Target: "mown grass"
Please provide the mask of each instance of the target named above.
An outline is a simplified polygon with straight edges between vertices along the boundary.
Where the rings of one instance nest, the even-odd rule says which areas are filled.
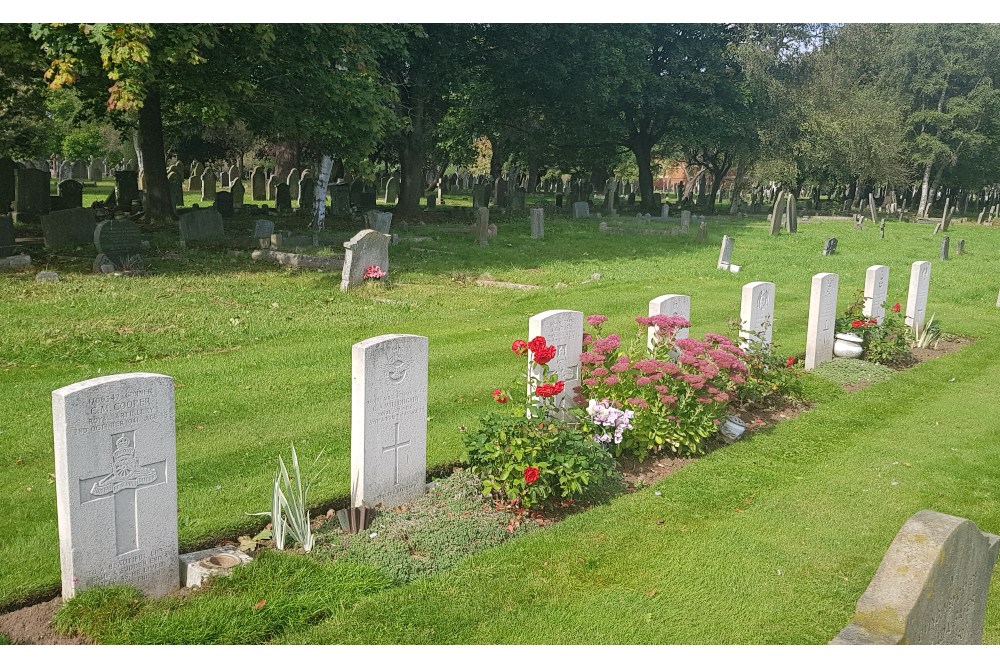
[[[511,339],[525,336],[528,316],[554,307],[611,316],[610,327],[629,334],[649,299],[668,292],[692,295],[693,334],[724,331],[739,312],[740,287],[756,279],[777,283],[775,341],[787,355],[804,351],[810,277],[821,270],[840,273],[840,308],[851,302],[871,263],[891,266],[889,301],[904,301],[911,261],[932,259],[930,306],[945,330],[982,339],[974,346],[893,377],[855,396],[832,389],[816,411],[708,457],[664,481],[660,498],[644,491],[474,558],[451,572],[376,595],[297,640],[379,641],[689,641],[824,642],[843,624],[903,519],[924,506],[969,517],[986,530],[1000,531],[1000,516],[989,490],[997,487],[996,417],[989,410],[1000,353],[995,342],[994,229],[957,225],[951,238],[967,238],[968,255],[937,262],[938,239],[929,226],[889,223],[886,241],[845,221],[802,222],[799,234],[770,238],[762,220],[711,220],[709,245],[699,246],[690,238],[598,235],[596,221],[547,220],[545,240],[531,242],[526,217],[502,220],[497,240],[480,249],[468,235],[438,232],[433,224],[400,232],[435,239],[392,247],[391,290],[340,294],[338,275],[287,270],[206,250],[175,260],[148,258],[157,274],[130,280],[90,275],[88,257],[50,260],[63,282],[36,285],[32,273],[0,276],[0,526],[8,537],[0,546],[0,581],[0,605],[57,587],[59,574],[49,396],[54,388],[98,375],[134,371],[166,372],[177,380],[177,426],[181,541],[188,546],[222,535],[234,535],[257,522],[244,513],[265,510],[276,457],[293,442],[305,460],[325,447],[330,466],[311,494],[319,503],[347,496],[349,485],[350,346],[365,338],[386,333],[414,333],[430,337],[429,466],[461,458],[461,425],[472,425],[482,411],[494,409],[488,393],[521,370],[507,350]],[[714,270],[721,234],[735,236],[739,275]],[[527,292],[473,287],[464,278],[483,274],[544,288]],[[1000,642],[1000,620],[993,594],[986,639]],[[838,255],[822,258],[823,239],[839,235]],[[883,489],[881,477],[899,470],[901,485]],[[167,249],[173,239],[165,236],[154,247]],[[350,612],[370,622],[352,624]]]

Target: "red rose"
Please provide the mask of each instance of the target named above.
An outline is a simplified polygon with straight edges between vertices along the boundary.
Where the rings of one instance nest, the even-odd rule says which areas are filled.
[[[498,388],[494,390],[493,395],[495,401],[502,404],[506,403],[508,399],[502,390]]]
[[[563,391],[565,387],[565,383],[562,381],[558,381],[554,384],[555,390],[555,394],[559,394]]]
[[[519,355],[523,355],[528,349],[528,344],[526,341],[518,339],[512,343],[511,349],[515,354]]]
[[[535,395],[544,398],[552,397],[561,392],[562,387],[556,388],[563,383],[558,383],[556,384],[543,384],[536,387]]]
[[[893,307],[893,312],[895,313],[899,313],[900,311],[901,304],[900,303],[896,303]]]
[[[867,324],[871,326],[872,325],[877,325],[878,323],[877,319],[876,318],[872,318],[868,320]]]
[[[541,336],[537,336],[527,343],[528,349],[533,353],[537,354],[541,350],[545,348],[547,343],[544,337]]]
[[[862,320],[856,319],[854,321],[853,319],[851,326],[855,329],[863,327],[865,323]]]
[[[526,483],[531,484],[537,481],[539,477],[540,472],[538,468],[534,467],[526,467],[524,471],[524,478]]]
[[[786,368],[790,368],[794,365],[795,361],[795,357],[793,356],[789,356],[786,363]]]
[[[556,350],[555,346],[549,346],[534,352],[534,362],[540,364],[547,364],[556,356]]]

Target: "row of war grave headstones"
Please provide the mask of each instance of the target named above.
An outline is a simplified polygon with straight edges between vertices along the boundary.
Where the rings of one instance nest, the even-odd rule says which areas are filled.
[[[186,583],[193,564],[212,550],[181,555],[178,542],[177,477],[174,382],[171,377],[150,373],[130,373],[82,381],[53,391],[53,421],[62,590],[65,599],[93,586],[128,582],[152,596],[167,595]],[[998,537],[980,531],[971,521],[923,510],[905,523],[858,606],[858,616],[831,643],[973,643],[981,641],[986,597],[998,547]],[[428,338],[416,335],[390,334],[364,340],[352,347],[351,506],[397,508],[426,492],[428,406]],[[565,405],[578,378],[584,318],[581,311],[547,310],[528,319],[528,337],[542,336],[558,350],[551,370],[567,382],[567,389],[555,399]],[[820,363],[831,344],[837,277],[827,273],[813,277],[807,359]],[[743,287],[741,311],[745,347],[753,335],[770,342],[774,297],[774,284],[759,281]],[[926,308],[929,263],[917,262],[914,266],[907,312],[915,321]],[[888,280],[888,267],[873,266],[866,277],[866,312],[877,318]],[[670,294],[651,300],[648,313],[690,317],[691,296]],[[878,623],[871,625],[872,609],[878,611]]]

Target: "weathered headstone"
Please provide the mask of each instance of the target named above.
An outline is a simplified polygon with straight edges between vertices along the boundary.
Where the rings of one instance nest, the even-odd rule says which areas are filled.
[[[833,273],[820,273],[813,276],[812,281],[808,322],[805,361],[805,369],[810,370],[832,358],[836,329],[836,312],[839,276]]]
[[[224,170],[219,173],[217,182],[219,188],[229,188],[231,184],[228,170]]]
[[[868,318],[875,318],[880,325],[885,315],[884,306],[887,297],[889,273],[889,267],[884,265],[875,265],[867,268],[865,281],[863,315]]]
[[[212,208],[193,210],[181,216],[178,222],[182,245],[189,241],[196,240],[220,240],[225,238],[222,215],[216,209]]]
[[[308,170],[305,170],[299,182],[298,203],[300,211],[310,211],[314,209],[315,189],[315,181],[309,174]]]
[[[793,193],[789,193],[786,206],[787,226],[789,233],[797,233],[797,200]]]
[[[585,201],[578,201],[573,204],[573,219],[586,218],[590,218],[589,203]]]
[[[940,252],[940,256],[941,260],[949,260],[950,237],[944,236],[942,240]]]
[[[221,190],[216,193],[214,206],[225,219],[232,218],[234,213],[234,208],[232,194],[230,191]]]
[[[690,295],[669,294],[657,297],[649,302],[648,316],[663,315],[681,317],[690,321]],[[648,349],[652,352],[654,345],[654,338],[657,327],[648,327],[647,342]],[[689,327],[676,330],[675,335],[675,340],[687,338],[689,334]]]
[[[701,221],[700,220],[696,238],[696,242],[701,243],[706,243],[708,239],[707,228],[707,221]]]
[[[740,316],[741,320],[741,329],[739,335],[741,339],[740,347],[745,350],[749,349],[751,341],[758,341],[762,347],[767,348],[772,344],[775,286],[772,282],[751,282],[742,287]]]
[[[261,167],[255,167],[251,173],[251,199],[255,201],[262,201],[267,199],[266,192],[266,177],[264,171]]]
[[[425,491],[428,375],[428,339],[422,335],[390,334],[367,339],[352,346],[351,488],[351,506],[374,507],[379,504],[389,508],[405,504],[422,496]]]
[[[290,199],[297,201],[299,194],[299,184],[300,174],[297,168],[292,168],[289,173],[286,179],[286,183],[288,186]]]
[[[389,234],[392,220],[392,212],[373,211],[372,224],[371,228],[383,234]]]
[[[88,164],[88,173],[87,177],[89,181],[95,182],[103,178],[104,172],[104,166],[101,160],[95,158]]]
[[[731,259],[734,248],[734,239],[724,234],[721,245],[719,258],[717,264],[717,269],[728,270],[731,264]]]
[[[50,182],[49,172],[35,169],[18,169],[15,173],[15,189],[14,222],[37,222],[41,216],[51,211]]]
[[[181,173],[177,170],[171,170],[167,172],[168,186],[172,203],[175,207],[179,207],[183,206],[184,202],[183,179]]]
[[[350,186],[345,183],[330,186],[331,198],[331,214],[338,215],[346,215],[350,213],[351,200],[350,195]]]
[[[436,208],[437,200],[437,196],[436,191],[432,190],[426,193],[426,208],[431,209]]]
[[[889,547],[870,584],[857,603],[854,620],[829,643],[834,644],[906,644],[913,645],[981,643],[990,581],[1000,547],[1000,537],[980,531],[973,521],[929,510],[921,510],[907,520]]]
[[[548,363],[549,372],[557,375],[559,381],[565,382],[563,391],[553,397],[554,404],[563,417],[571,406],[574,394],[573,389],[580,384],[579,361],[582,350],[584,315],[581,311],[567,310],[550,310],[535,315],[529,318],[528,336],[529,341],[538,336],[544,337],[547,345],[556,347],[556,356]],[[540,374],[536,369],[531,376],[540,381]],[[529,385],[528,390],[529,396],[534,394],[533,388]],[[534,359],[534,354],[529,352],[529,359]]]
[[[544,238],[544,208],[533,208],[529,211],[531,226],[531,238],[536,240]]]
[[[258,239],[267,239],[269,240],[274,233],[274,225],[273,221],[260,219],[262,220],[256,220],[254,229],[253,238]]]
[[[391,242],[391,236],[370,229],[366,229],[359,232],[349,241],[344,243],[345,255],[342,273],[341,291],[346,291],[350,288],[363,283],[365,269],[370,266],[379,266],[384,272],[388,272],[389,266],[389,246]]]
[[[229,179],[230,185],[243,177],[237,165],[233,165],[228,171]]]
[[[96,220],[93,210],[82,208],[75,208],[58,211],[54,211],[42,216],[41,223],[46,247],[52,250],[63,248],[70,248],[82,245],[89,245],[93,243]]]
[[[58,195],[61,201],[61,208],[65,209],[72,208],[79,208],[83,206],[83,185],[80,181],[69,179],[61,181],[57,185]]]
[[[245,204],[245,188],[241,180],[237,178],[232,184],[229,191],[231,196],[233,209],[235,210],[239,210],[243,208]]]
[[[668,203],[664,203],[661,207],[661,218],[666,219],[670,218],[669,217],[670,206]]]
[[[217,181],[215,173],[207,170],[201,175],[201,201],[215,201],[217,186]]]
[[[835,254],[837,248],[838,242],[837,238],[832,237],[827,239],[824,245],[823,254],[825,256],[830,256]]]
[[[963,239],[959,240],[957,246],[958,254],[960,255],[964,255],[965,253],[965,241],[966,240]]]
[[[0,214],[6,214],[12,211],[15,197],[15,172],[19,169],[18,164],[13,161],[10,157],[4,156],[0,158]]]
[[[489,209],[485,206],[474,209],[474,229],[478,244],[482,246],[488,245],[489,239],[488,229],[490,224],[489,221]]]
[[[94,231],[93,239],[98,253],[103,254],[116,269],[120,269],[134,262],[141,250],[141,238],[139,226],[135,222],[125,219],[104,221],[97,225]],[[95,262],[99,265],[105,262]]]
[[[776,236],[781,232],[783,217],[786,209],[785,202],[786,193],[782,190],[778,195],[775,200],[772,212],[771,221],[770,233],[772,236]]]
[[[287,183],[278,183],[275,196],[276,206],[276,211],[291,211],[292,209],[290,189]]]
[[[385,205],[394,205],[397,203],[399,192],[399,180],[394,176],[390,177],[386,185],[385,196]]]
[[[919,261],[912,264],[907,298],[905,322],[916,332],[923,330],[926,316],[926,309],[929,290],[929,279],[931,267],[931,263],[926,261]]]
[[[88,164],[86,160],[78,159],[72,163],[70,170],[70,174],[69,178],[71,179],[80,181],[87,180],[88,176]]]
[[[55,472],[63,598],[70,598],[89,587],[114,584],[132,584],[150,596],[163,596],[179,588],[174,388],[172,377],[147,373],[130,373],[87,380],[55,390],[52,395],[55,448]]]
[[[8,215],[0,216],[0,258],[6,258],[13,254],[15,246],[15,235],[12,216]]]
[[[114,175],[116,183],[115,188],[115,194],[118,208],[125,210],[130,210],[133,202],[140,199],[140,192],[138,182],[138,173],[130,170],[124,170],[122,171],[116,171]]]

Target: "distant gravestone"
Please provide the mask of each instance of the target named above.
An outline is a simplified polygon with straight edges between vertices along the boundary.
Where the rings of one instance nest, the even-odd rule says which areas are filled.
[[[229,188],[231,184],[229,176],[229,172],[227,170],[223,170],[218,177],[218,184],[220,188]]]
[[[298,203],[300,210],[305,211],[310,211],[314,209],[315,189],[315,183],[313,178],[309,175],[308,170],[303,172],[303,176],[300,180],[299,184]]]
[[[925,323],[927,302],[929,290],[929,279],[931,267],[931,263],[926,261],[919,261],[912,264],[907,298],[905,323],[916,332],[922,331]]]
[[[385,205],[394,205],[397,203],[399,192],[399,182],[397,178],[393,176],[387,181],[385,195]]]
[[[785,191],[781,191],[776,198],[774,204],[772,211],[770,233],[773,236],[777,236],[782,228],[783,218],[786,209],[785,200],[786,195]]]
[[[797,200],[793,193],[789,193],[786,206],[787,224],[788,231],[791,233],[797,233]]]
[[[808,321],[805,360],[805,369],[810,370],[832,358],[836,329],[836,311],[839,276],[834,273],[820,273],[813,276],[812,281]]]
[[[950,238],[951,237],[945,236],[941,238],[942,240],[940,252],[940,256],[941,260],[949,260]]]
[[[88,164],[86,160],[78,159],[72,163],[70,170],[70,179],[81,181],[88,179]]]
[[[478,244],[482,246],[488,245],[489,239],[489,209],[485,206],[474,209],[474,229]]]
[[[531,230],[531,238],[537,240],[544,238],[544,208],[531,208],[529,214],[530,214]]]
[[[581,311],[567,310],[549,310],[529,317],[528,338],[529,342],[537,336],[545,337],[547,346],[556,347],[556,355],[548,364],[549,372],[557,375],[559,381],[565,382],[563,391],[554,396],[554,404],[559,412],[564,418],[572,404],[574,394],[573,389],[580,384],[579,362],[582,349],[584,315]],[[532,369],[532,376],[540,381],[540,370]],[[529,360],[534,359],[534,354],[529,352]]]
[[[367,339],[352,346],[351,492],[351,506],[375,507],[380,504],[387,508],[397,507],[421,497],[425,493],[426,465],[428,371],[428,339],[420,335],[390,334]]]
[[[179,588],[177,521],[177,485],[173,378],[149,373],[130,373],[87,380],[55,390],[52,395],[55,448],[55,471],[63,599],[68,599],[87,588],[113,584],[132,584],[150,596],[163,596]]]
[[[731,260],[734,247],[734,239],[724,234],[721,245],[719,258],[717,264],[717,269],[728,270],[731,264]]]
[[[230,185],[243,177],[237,165],[233,165],[228,171],[229,179]]]
[[[116,183],[115,190],[115,194],[118,208],[128,210],[131,208],[133,202],[140,199],[140,192],[138,182],[138,173],[130,170],[116,171],[114,175]]]
[[[664,203],[661,207],[661,218],[666,219],[670,218],[669,217],[670,206],[668,203]]]
[[[830,644],[913,644],[981,644],[990,581],[1000,547],[1000,537],[983,532],[971,521],[929,510],[921,510],[907,520],[889,547],[870,584],[857,603],[854,620],[840,632]]]
[[[433,190],[426,193],[426,206],[428,209],[432,209],[436,208],[437,200],[437,196],[436,191]]]
[[[215,173],[207,170],[201,175],[201,201],[214,201],[216,196],[217,186],[217,181]]]
[[[361,196],[364,191],[364,183],[360,178],[356,178],[348,184],[349,202],[349,206],[361,206]]]
[[[96,158],[94,158],[88,166],[88,175],[87,177],[89,181],[95,182],[103,178],[104,172],[104,166],[102,161]]]
[[[294,168],[290,170],[290,171],[286,179],[286,183],[289,188],[289,195],[291,200],[298,201],[299,191],[299,183],[300,175],[298,169]]]
[[[93,210],[88,208],[76,208],[58,211],[54,211],[42,216],[41,223],[46,247],[50,249],[70,248],[93,243],[96,224],[96,219]]]
[[[274,232],[274,224],[271,220],[262,220],[255,221],[253,237],[257,239],[270,239]]]
[[[651,317],[657,315],[664,315],[683,318],[690,321],[690,295],[667,294],[657,297],[649,302],[648,315]],[[651,352],[654,347],[654,338],[658,327],[649,327],[647,335],[647,347]],[[687,338],[689,334],[689,328],[685,327],[677,330],[675,334],[675,340]]]
[[[172,203],[175,208],[183,206],[184,202],[183,178],[179,170],[171,170],[167,172],[168,186]]]
[[[708,239],[707,228],[707,222],[701,221],[697,232],[696,241],[699,243],[706,243]]]
[[[827,239],[824,245],[823,254],[825,256],[830,256],[835,254],[837,249],[838,241],[836,237],[832,237]]]
[[[889,266],[875,265],[867,268],[865,281],[863,315],[868,318],[875,318],[880,325],[885,316],[884,305],[887,297],[889,273]]]
[[[35,169],[18,169],[15,173],[15,190],[14,221],[34,223],[51,210],[50,185],[50,177],[49,172]]]
[[[346,291],[350,288],[363,283],[365,269],[370,266],[379,266],[384,272],[388,272],[389,264],[388,250],[391,240],[391,236],[369,229],[358,232],[350,241],[344,243],[345,255],[342,273],[341,291]]]
[[[964,255],[965,253],[965,240],[963,239],[959,240],[957,246],[957,250],[959,255]]]
[[[221,240],[225,238],[222,216],[215,208],[194,210],[181,216],[178,222],[182,245],[189,241],[198,240]]]
[[[13,255],[15,244],[15,234],[13,224],[13,218],[9,215],[0,216],[0,258],[5,258]]]
[[[245,188],[240,179],[236,179],[230,187],[230,193],[232,201],[233,210],[241,210],[245,204]]]
[[[9,156],[0,157],[0,214],[6,214],[12,211],[15,197],[15,173],[18,169],[18,165]]]
[[[255,167],[251,173],[251,199],[255,201],[262,201],[266,199],[266,177],[263,169],[259,167]]]
[[[756,341],[764,348],[770,347],[772,342],[775,293],[775,284],[770,282],[752,282],[745,285],[742,290],[741,307],[740,311],[741,325],[740,335],[741,341],[740,346],[745,350],[749,349],[751,341]]]
[[[578,201],[573,204],[573,219],[590,218],[589,203],[585,201]]]
[[[383,234],[389,234],[392,220],[392,212],[373,211],[371,228]]]
[[[139,226],[135,222],[125,219],[103,221],[96,226],[93,237],[95,246],[98,252],[106,257],[109,263],[117,269],[123,268],[127,265],[132,264],[141,251],[141,238]],[[106,262],[94,262],[99,265]]]
[[[225,190],[216,192],[214,206],[219,212],[222,217],[226,219],[234,217],[234,206],[231,192]]]
[[[477,184],[473,186],[473,208],[476,209],[487,206],[487,203],[485,199],[485,187],[481,184]]]
[[[346,215],[350,213],[351,200],[350,191],[350,186],[345,183],[343,184],[337,184],[330,187],[331,195],[331,213],[337,215]]]
[[[680,219],[681,221],[681,233],[688,234],[690,230],[690,225],[692,214],[690,210],[682,210]]]
[[[80,181],[74,180],[65,180],[58,183],[57,188],[58,194],[61,201],[61,208],[65,209],[72,208],[79,208],[83,206],[83,185]]]
[[[292,211],[292,200],[288,183],[278,183],[275,196],[276,206],[276,211]]]

